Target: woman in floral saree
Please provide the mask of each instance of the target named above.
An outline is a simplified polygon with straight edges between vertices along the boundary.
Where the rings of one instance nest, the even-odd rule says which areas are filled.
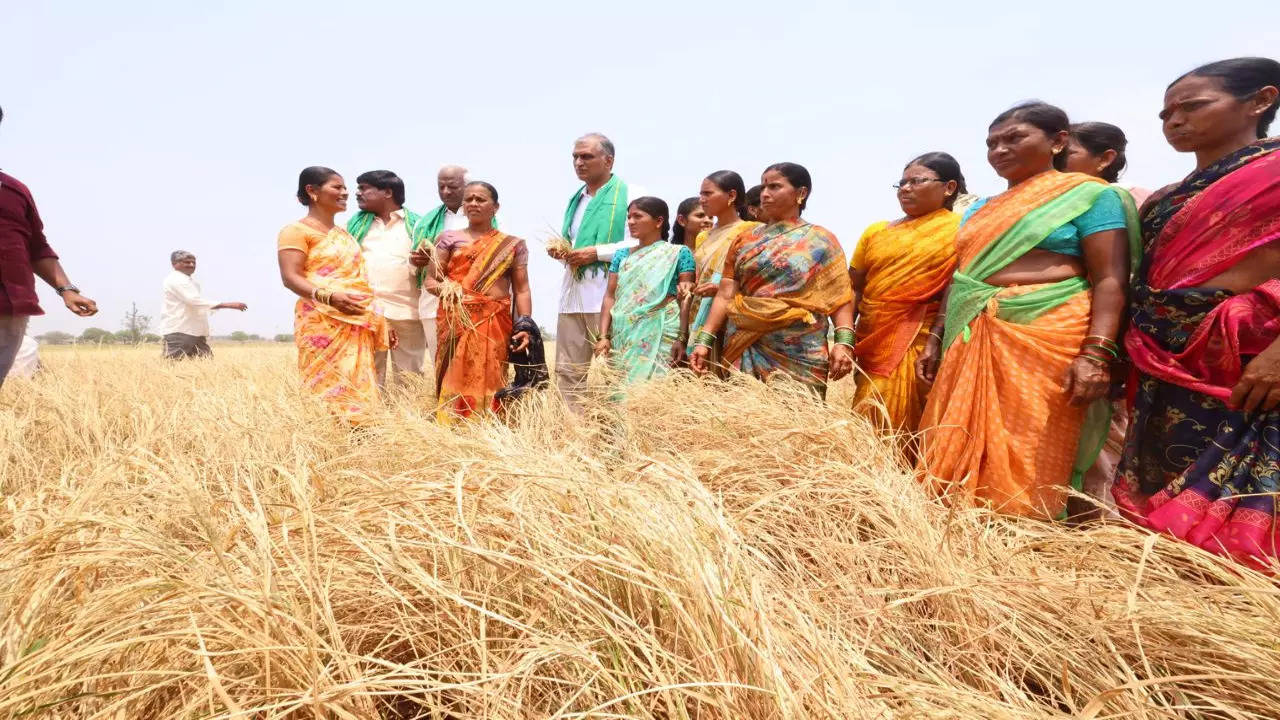
[[[1276,520],[1276,495],[1280,482],[1280,246],[1280,138],[1265,138],[1280,95],[1280,62],[1260,58],[1240,58],[1200,67],[1169,85],[1162,114],[1166,138],[1176,150],[1196,153],[1196,170],[1183,180],[1155,193],[1142,208],[1142,229],[1147,251],[1134,283],[1130,328],[1124,346],[1136,371],[1133,415],[1113,492],[1121,513],[1143,525],[1254,566],[1277,567],[1280,527]]]
[[[725,328],[723,361],[764,381],[776,373],[786,375],[825,397],[827,383],[844,377],[853,369],[853,327],[852,292],[842,247],[830,231],[800,219],[813,186],[807,169],[794,163],[778,163],[766,169],[762,177],[761,212],[767,224],[738,237],[726,254],[720,287],[691,354],[691,367],[701,375],[709,369],[711,350],[720,329]],[[827,336],[831,321],[836,325],[834,346],[828,350]]]
[[[509,352],[527,349],[530,339],[529,331],[513,331],[513,313],[526,321],[531,315],[531,296],[528,278],[528,252],[524,241],[493,228],[493,219],[499,207],[497,190],[487,182],[467,182],[461,208],[469,223],[469,229],[442,233],[435,246],[434,269],[424,284],[425,291],[441,296],[437,322],[438,341],[436,368],[438,406],[436,419],[443,423],[498,411],[497,395],[507,384]]]
[[[378,403],[374,353],[394,345],[396,338],[376,308],[358,243],[334,221],[335,214],[345,210],[348,193],[341,176],[326,167],[313,166],[302,170],[298,185],[298,200],[309,209],[305,217],[281,230],[278,239],[278,260],[283,284],[300,297],[295,306],[295,338],[303,387],[328,402],[335,413],[355,426],[367,420],[372,407]]]
[[[1125,300],[1131,247],[1136,241],[1136,211],[1107,182],[1091,176],[1057,171],[1069,137],[1069,121],[1064,111],[1042,103],[1027,103],[1000,114],[990,126],[987,141],[989,162],[1008,183],[1008,191],[970,206],[956,236],[957,266],[937,321],[917,364],[922,380],[934,383],[922,417],[922,468],[940,489],[968,502],[980,501],[1003,513],[1044,518],[1060,517],[1066,507],[1068,486],[1079,486],[1084,470],[1094,462],[1110,421],[1110,403],[1106,400]]]
[[[596,353],[600,355],[612,355],[613,364],[623,373],[626,385],[640,382],[665,373],[684,359],[689,334],[690,296],[694,273],[694,258],[688,247],[665,242],[669,230],[668,207],[660,198],[645,196],[632,201],[628,207],[627,224],[629,234],[640,242],[635,248],[619,250],[614,256],[602,309]]]

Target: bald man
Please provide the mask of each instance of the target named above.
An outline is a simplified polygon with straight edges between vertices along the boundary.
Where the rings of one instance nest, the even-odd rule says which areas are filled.
[[[460,211],[468,171],[459,165],[446,165],[439,170],[437,177],[437,187],[441,205],[422,217],[427,240],[410,257],[411,264],[423,270],[432,260],[436,241],[440,234],[447,231],[464,230],[469,227],[469,221]],[[428,354],[434,362],[438,347],[436,323],[439,300],[438,296],[424,291],[419,297],[419,315],[427,339]],[[497,227],[496,217],[493,226]],[[421,270],[418,277],[423,278]]]

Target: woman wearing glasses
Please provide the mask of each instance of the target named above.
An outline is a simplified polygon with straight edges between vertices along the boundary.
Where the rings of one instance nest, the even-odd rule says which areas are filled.
[[[882,221],[870,226],[858,241],[849,271],[854,293],[853,305],[857,322],[856,358],[858,367],[854,405],[884,427],[901,434],[904,441],[917,430],[928,388],[916,377],[915,363],[926,342],[938,312],[940,298],[955,268],[955,235],[961,217],[950,211],[958,195],[967,191],[958,162],[948,153],[932,152],[911,160],[903,170],[900,182],[894,185],[904,216],[892,222]]]
[[[1008,514],[1054,519],[1065,512],[1068,485],[1076,485],[1096,457],[1109,425],[1111,405],[1107,400],[1137,228],[1135,208],[1103,179],[1083,174],[1059,172],[1070,135],[1067,113],[1045,103],[1026,103],[1000,114],[990,126],[987,141],[989,163],[1008,184],[1008,190],[971,206],[956,236],[957,266],[939,314],[917,365],[922,380],[934,383],[921,420],[923,469],[945,489]]]

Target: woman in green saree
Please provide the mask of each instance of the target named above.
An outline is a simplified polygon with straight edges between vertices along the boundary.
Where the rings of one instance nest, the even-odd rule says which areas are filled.
[[[623,372],[626,385],[640,382],[665,373],[684,359],[689,333],[691,293],[695,270],[694,257],[688,247],[665,242],[669,229],[669,209],[665,202],[655,197],[641,197],[629,203],[627,219],[628,231],[640,242],[636,248],[619,250],[613,257],[606,293],[602,307],[596,355],[611,355],[614,365]]]

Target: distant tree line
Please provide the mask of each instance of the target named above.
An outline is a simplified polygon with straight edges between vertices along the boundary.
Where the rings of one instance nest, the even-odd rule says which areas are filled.
[[[151,332],[151,317],[141,313],[134,302],[124,317],[121,330],[114,332],[95,327],[87,328],[78,336],[62,331],[51,331],[35,336],[40,343],[50,345],[64,345],[76,343],[103,344],[133,344],[160,343],[163,337]],[[258,334],[237,331],[225,336],[214,336],[211,340],[222,340],[236,342],[260,342],[265,339]],[[271,338],[275,342],[288,343],[293,341],[294,335],[281,333]]]

